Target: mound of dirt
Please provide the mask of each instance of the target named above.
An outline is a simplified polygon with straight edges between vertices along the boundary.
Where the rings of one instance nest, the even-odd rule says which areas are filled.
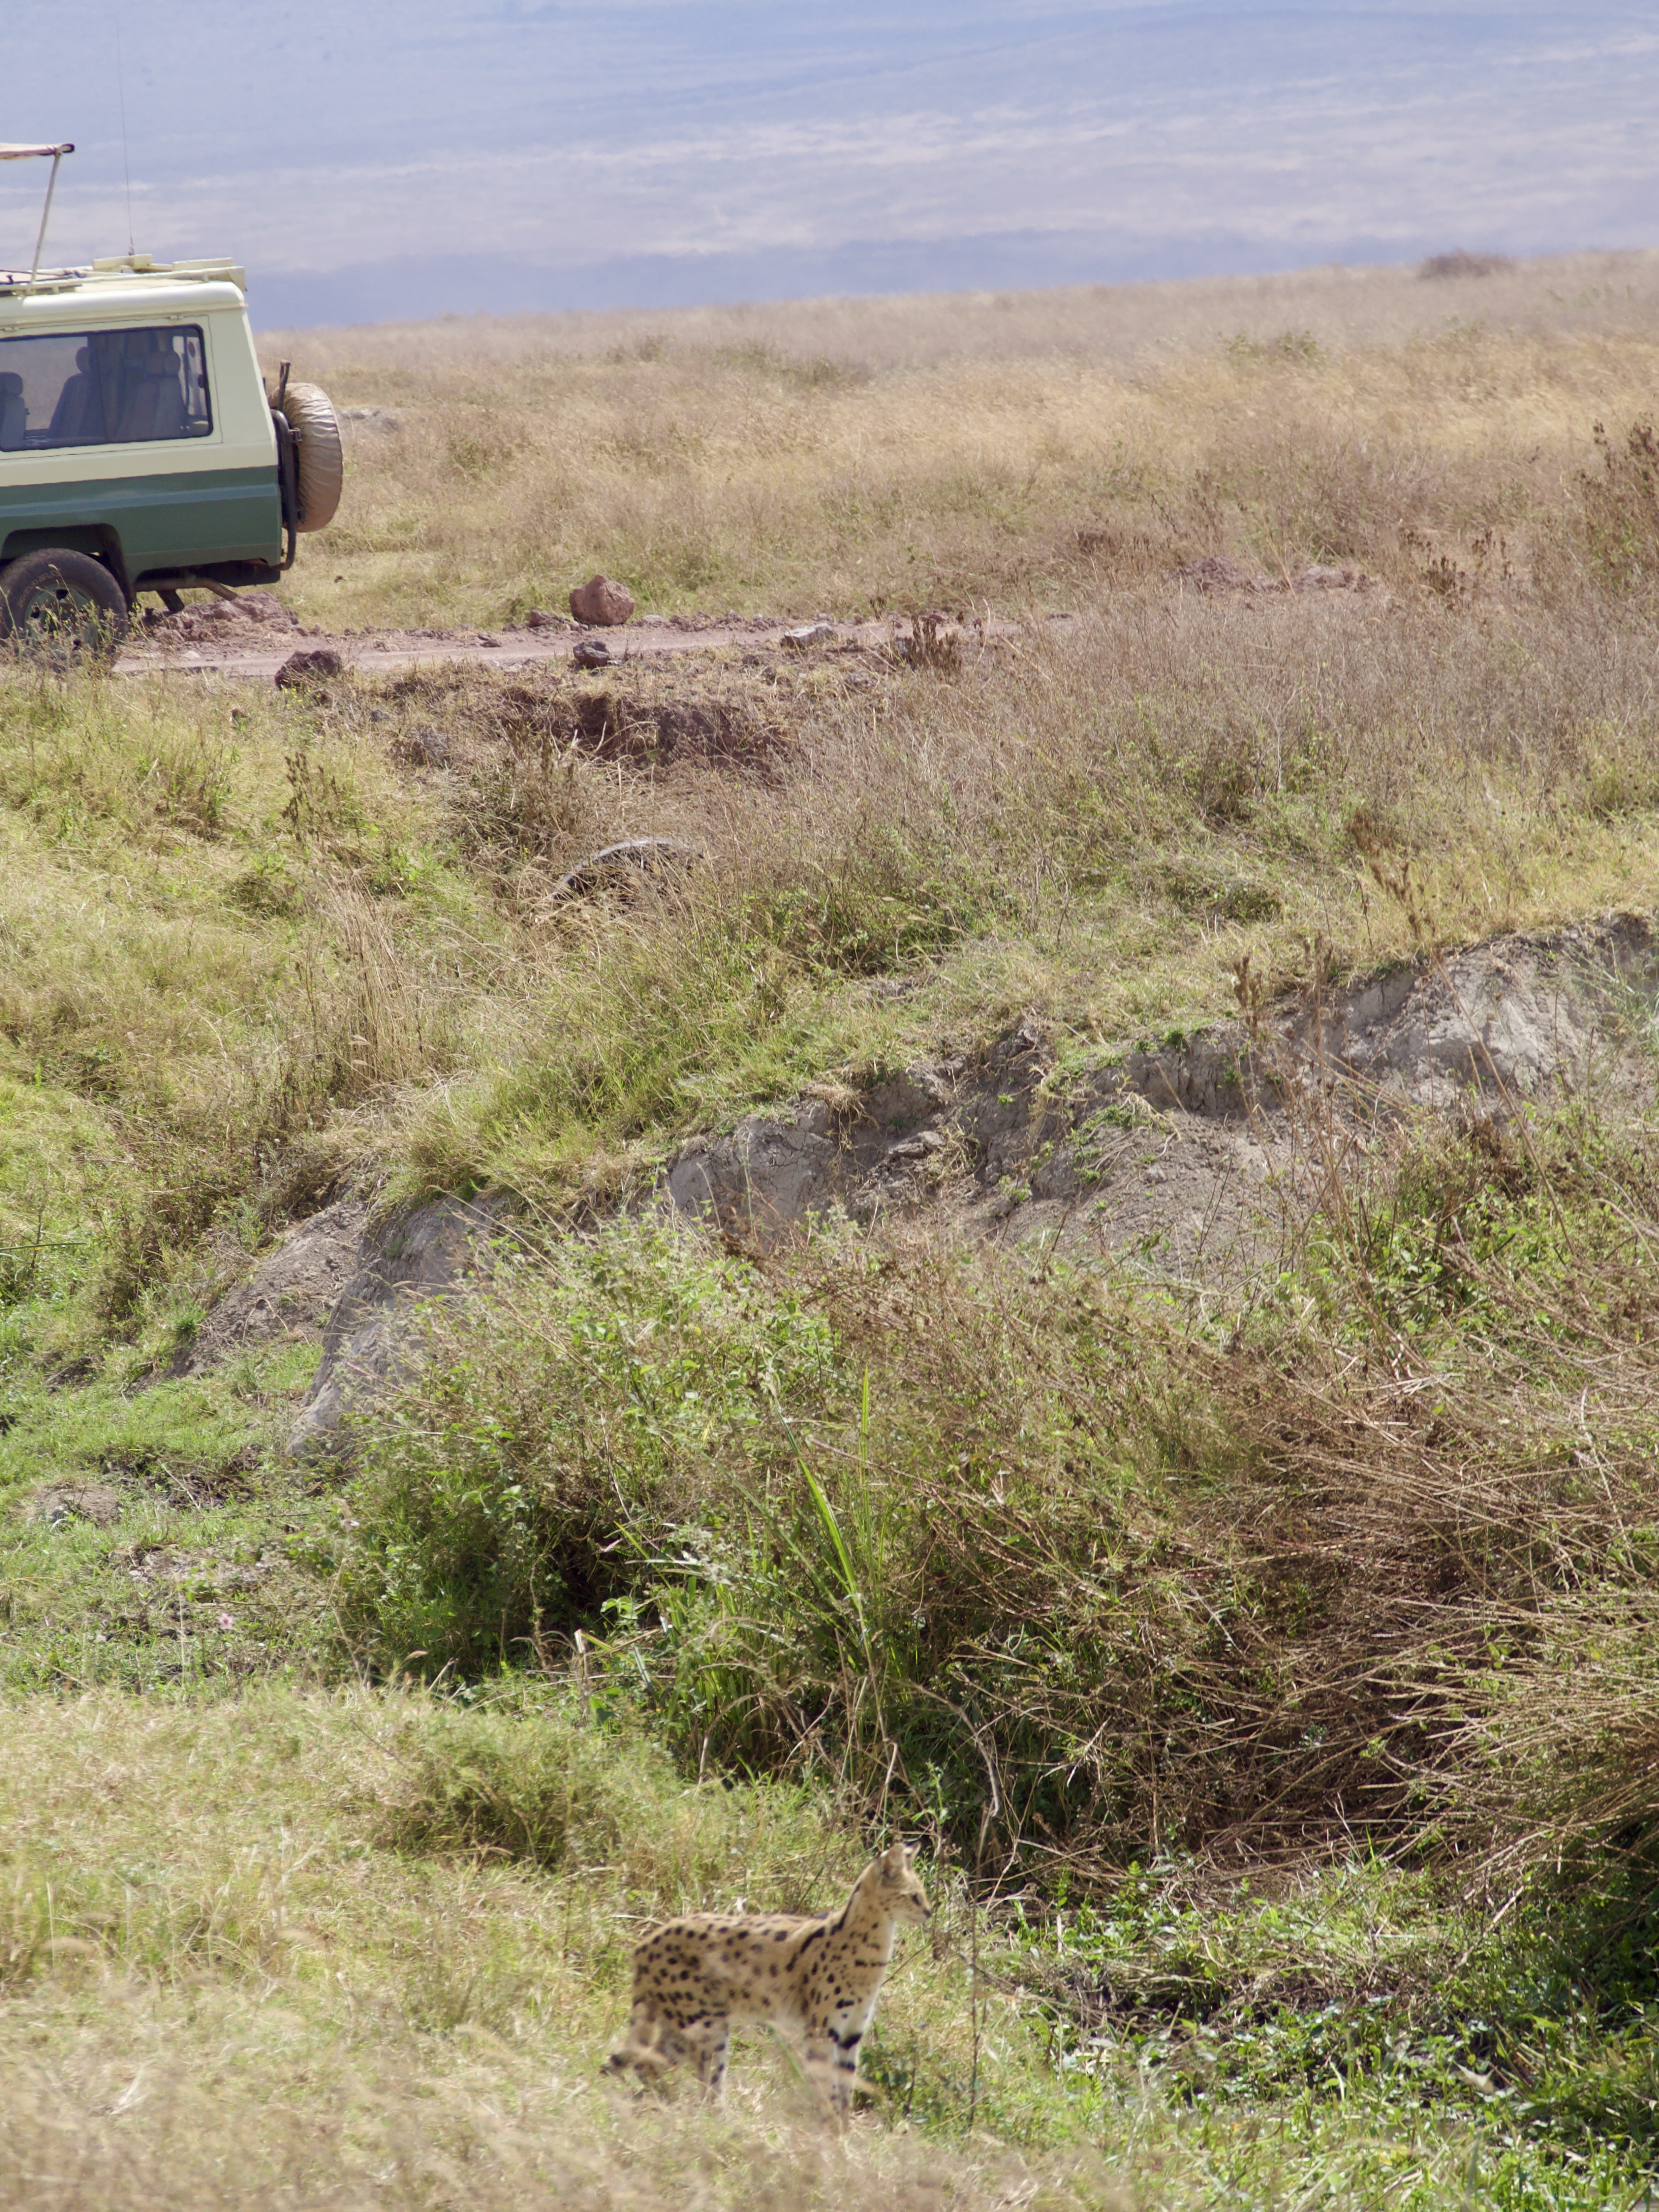
[[[1209,555],[1189,562],[1174,570],[1172,579],[1179,587],[1206,594],[1239,592],[1257,594],[1297,592],[1372,592],[1381,589],[1375,578],[1351,566],[1307,565],[1293,577],[1272,578],[1263,574],[1248,572],[1222,557]]]
[[[683,665],[608,669],[599,680],[586,680],[563,665],[510,676],[451,666],[397,677],[374,695],[395,721],[410,715],[442,733],[452,757],[492,752],[504,744],[514,751],[575,752],[638,767],[661,767],[684,761],[763,773],[787,743],[782,696],[743,673],[722,668],[693,670]]]
[[[230,599],[212,599],[200,604],[187,605],[180,612],[149,611],[143,617],[142,635],[146,641],[163,648],[206,645],[230,649],[241,645],[259,650],[281,642],[283,634],[301,632],[299,617],[271,593],[252,590]]]

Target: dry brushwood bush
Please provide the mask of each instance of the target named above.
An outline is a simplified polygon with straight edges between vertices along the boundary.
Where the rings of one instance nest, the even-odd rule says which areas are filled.
[[[810,1776],[822,1771],[999,1861],[1106,1868],[1175,1848],[1231,1863],[1364,1835],[1424,1850],[1467,1847],[1442,1814],[1449,1753],[1474,1708],[1537,1648],[1565,1592],[1637,1589],[1653,1563],[1634,1533],[1651,1519],[1652,1268],[1607,1210],[1612,1192],[1643,1213],[1651,1206],[1652,1148],[1569,1113],[1522,1146],[1489,1129],[1402,1139],[1334,1205],[1285,1289],[1219,1341],[1156,1297],[1079,1275],[896,1246],[754,1267],[680,1239],[628,1232],[518,1270],[487,1309],[437,1324],[432,1364],[368,1432],[357,1508],[368,1534],[346,1572],[347,1618],[378,1663],[475,1672],[506,1645],[636,1623],[629,1657],[687,1755]]]

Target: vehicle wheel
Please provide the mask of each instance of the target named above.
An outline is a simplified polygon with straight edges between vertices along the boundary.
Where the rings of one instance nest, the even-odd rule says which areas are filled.
[[[69,549],[45,549],[21,556],[0,568],[0,636],[27,659],[66,669],[77,665],[107,665],[112,661],[128,628],[131,609],[119,583],[106,567],[89,555]]]
[[[333,407],[326,394],[317,386],[301,382],[289,384],[283,398],[283,411],[295,436],[300,532],[308,533],[324,529],[337,512],[343,483],[343,454],[340,431]]]

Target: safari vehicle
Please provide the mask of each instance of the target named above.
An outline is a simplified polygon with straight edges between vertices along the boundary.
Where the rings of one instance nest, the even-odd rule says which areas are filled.
[[[191,586],[232,598],[239,586],[270,586],[293,563],[299,534],[324,528],[337,510],[343,477],[340,434],[331,404],[318,388],[282,377],[273,394],[261,378],[246,312],[245,272],[228,260],[157,264],[139,254],[68,269],[42,269],[25,275],[0,270],[0,639],[56,659],[112,655],[141,592],[153,592],[175,612]],[[0,158],[51,154],[54,177],[66,147],[0,148]]]

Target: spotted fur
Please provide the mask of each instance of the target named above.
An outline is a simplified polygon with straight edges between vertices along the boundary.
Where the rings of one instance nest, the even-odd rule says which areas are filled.
[[[844,2118],[854,2092],[860,2043],[869,2027],[901,1923],[927,1921],[930,1909],[907,1847],[897,1842],[862,1872],[844,1908],[827,1917],[691,1915],[668,1922],[645,1936],[635,1952],[633,2002],[627,2041],[609,2060],[607,2071],[633,2070],[648,2082],[689,2058],[710,2094],[722,2094],[732,2025],[763,2021],[804,2039],[807,2075],[824,2107]]]

